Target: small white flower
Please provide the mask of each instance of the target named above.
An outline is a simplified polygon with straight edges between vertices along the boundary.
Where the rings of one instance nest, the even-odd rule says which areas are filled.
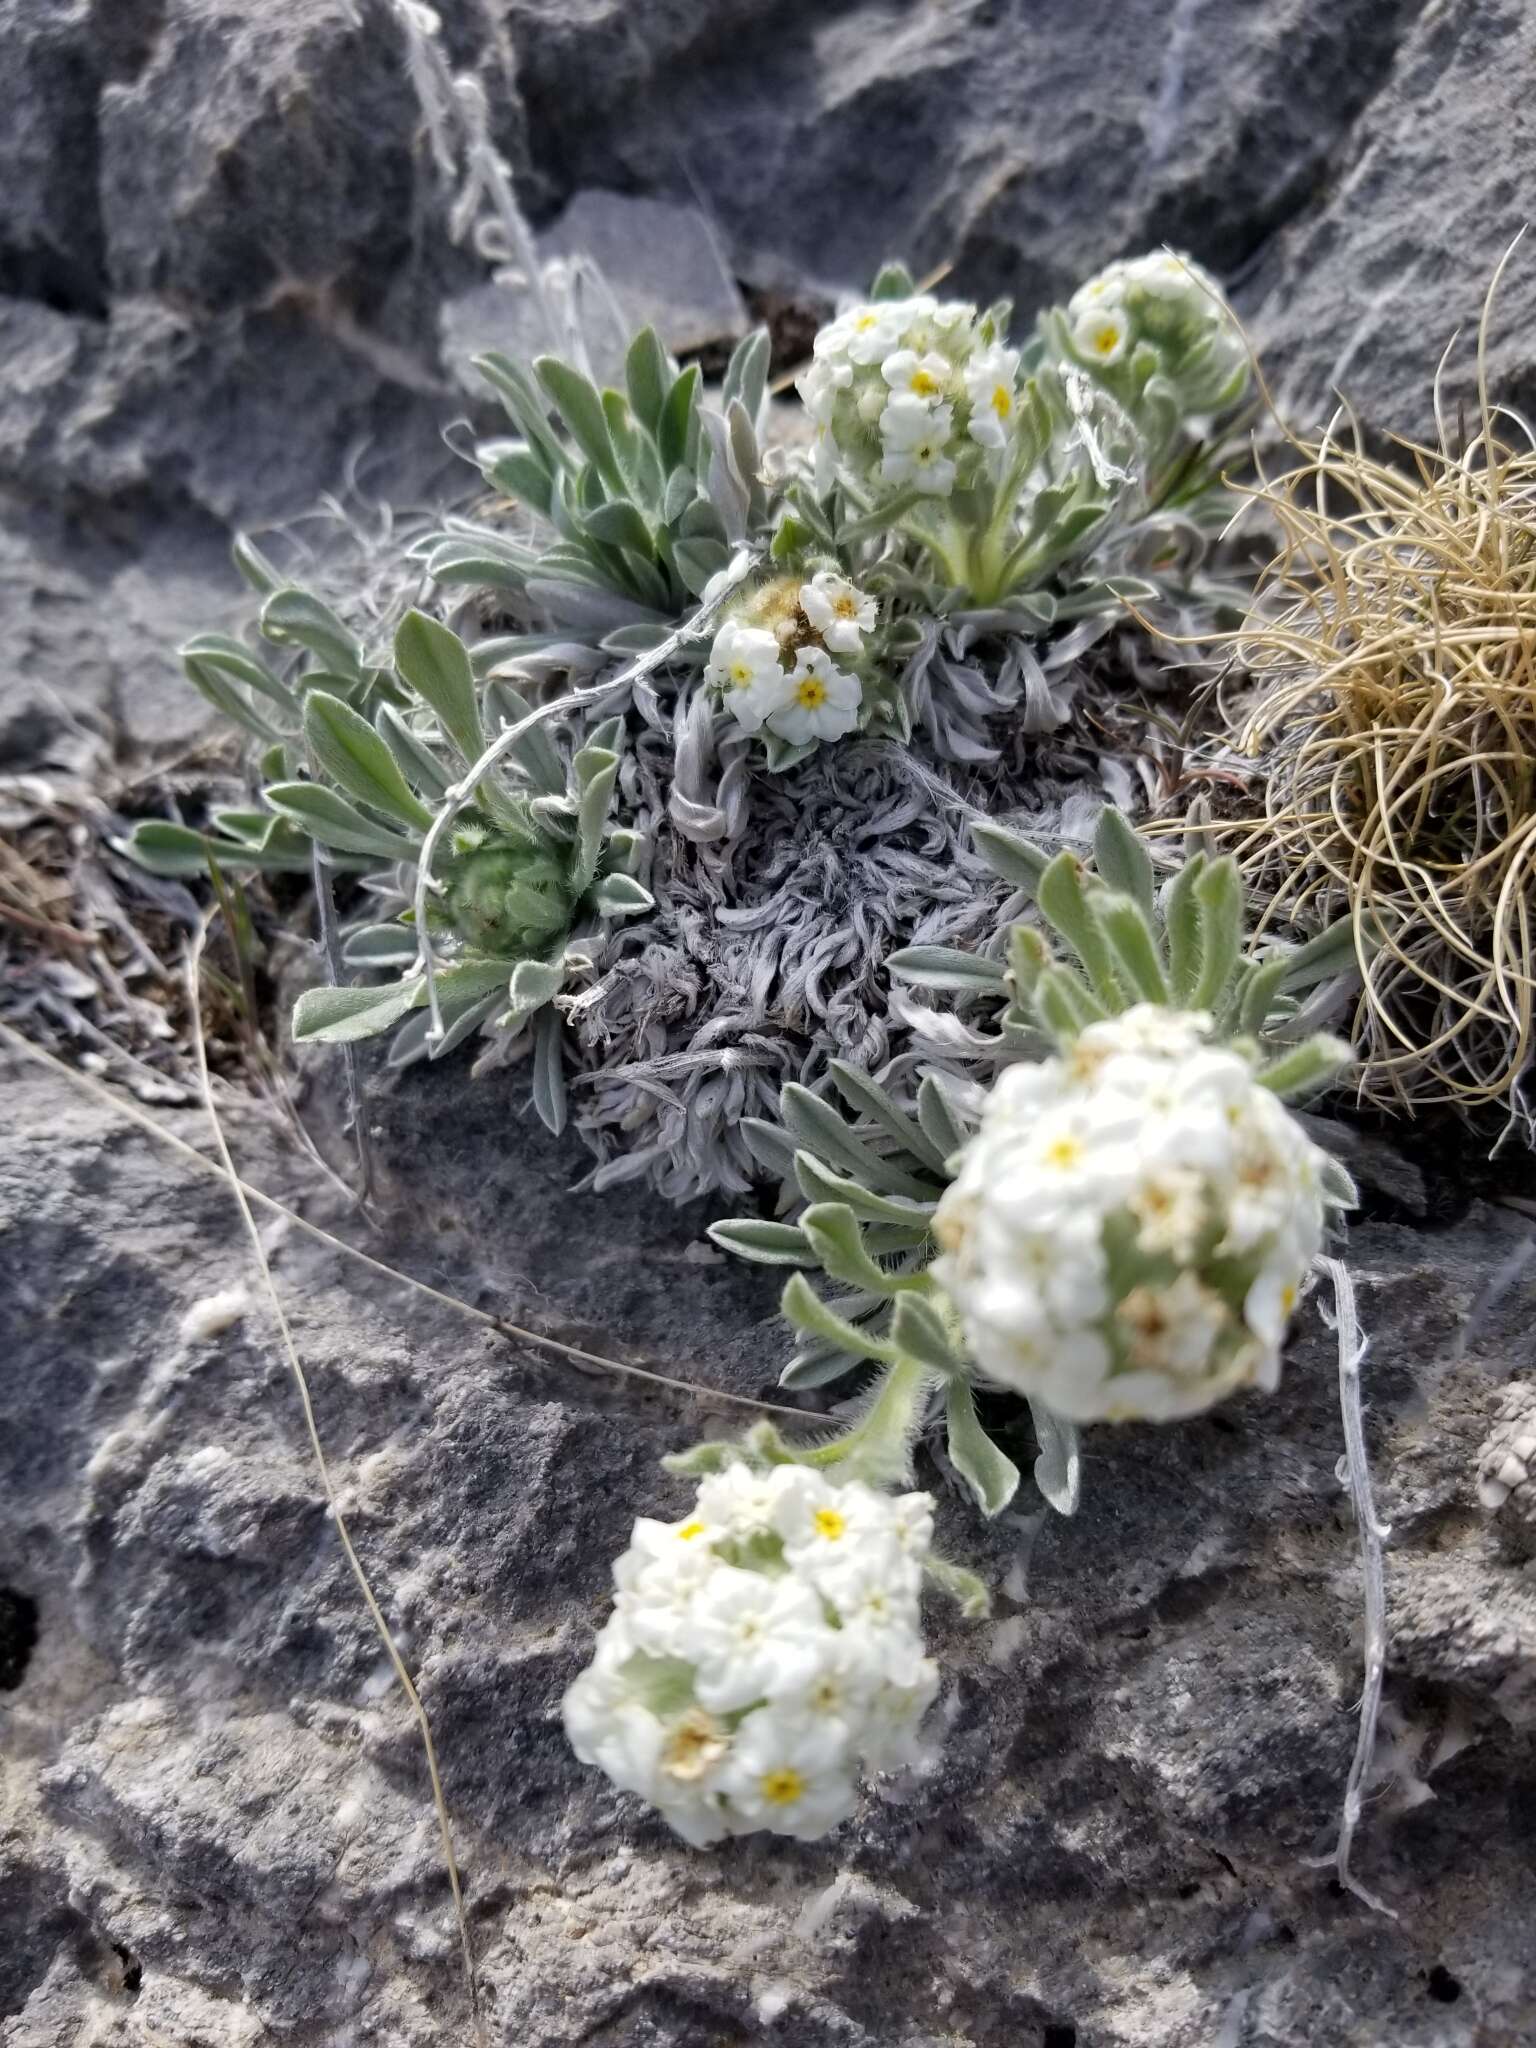
[[[971,408],[967,431],[971,439],[985,448],[1002,448],[1013,431],[1017,406],[1018,352],[998,346],[975,358],[965,375],[965,390]]]
[[[787,680],[786,693],[766,717],[767,728],[792,745],[839,738],[856,729],[863,689],[857,677],[835,667],[822,649],[803,647],[798,652],[794,672]]]
[[[891,352],[881,363],[881,373],[885,383],[893,393],[911,396],[927,407],[942,402],[948,394],[952,378],[951,366],[943,356],[934,352],[920,354],[910,347]]]
[[[875,626],[877,615],[877,601],[835,572],[824,570],[818,572],[800,589],[800,606],[806,618],[831,652],[856,655],[863,651],[863,634]]]
[[[1125,354],[1130,341],[1130,328],[1122,309],[1111,301],[1085,310],[1075,322],[1072,331],[1073,345],[1084,358],[1100,366],[1107,367],[1119,362]]]
[[[827,1625],[818,1598],[809,1585],[796,1576],[779,1579],[726,1565],[720,1567],[693,1602],[689,1628],[676,1653],[696,1667],[696,1696],[702,1705],[715,1712],[734,1711],[803,1683],[819,1662]]]
[[[857,1800],[852,1778],[843,1767],[840,1731],[825,1721],[793,1718],[771,1710],[752,1715],[742,1727],[722,1782],[734,1810],[748,1822],[807,1840],[823,1834],[852,1813]]]
[[[757,732],[770,712],[787,700],[789,677],[782,664],[779,643],[771,631],[729,620],[717,631],[705,669],[705,681],[720,690],[726,707],[748,732]]]
[[[851,362],[860,366],[876,365],[897,345],[907,316],[907,301],[875,302],[858,308],[841,318],[847,335],[842,345]]]
[[[947,404],[931,407],[906,393],[892,398],[880,415],[880,430],[885,449],[879,472],[883,481],[896,486],[909,485],[928,495],[946,496],[953,488],[957,465],[943,454],[952,434],[953,407]]]

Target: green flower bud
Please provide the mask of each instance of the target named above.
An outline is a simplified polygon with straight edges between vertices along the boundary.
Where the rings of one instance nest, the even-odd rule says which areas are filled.
[[[449,921],[467,944],[494,956],[518,958],[541,952],[568,926],[573,906],[566,865],[558,856],[546,850],[492,840],[459,856],[447,873],[444,905]]]

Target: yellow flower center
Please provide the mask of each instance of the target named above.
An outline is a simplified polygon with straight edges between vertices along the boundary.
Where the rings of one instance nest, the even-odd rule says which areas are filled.
[[[931,462],[936,458],[938,451],[937,444],[927,439],[918,443],[913,450],[915,459],[921,464],[925,465]]]
[[[730,665],[728,673],[732,687],[740,688],[749,685],[753,678],[753,671],[748,664],[739,661]]]
[[[861,332],[867,332],[878,324],[878,316],[871,311],[867,311],[858,317],[855,323],[856,329]]]
[[[1064,1135],[1051,1143],[1045,1150],[1044,1161],[1047,1165],[1065,1171],[1076,1165],[1083,1156],[1083,1145],[1079,1137]]]
[[[695,1519],[683,1524],[678,1531],[679,1540],[687,1542],[693,1540],[705,1532],[707,1525],[703,1520]]]
[[[833,609],[837,616],[849,619],[856,618],[858,610],[858,599],[851,594],[842,594],[834,600]]]
[[[802,707],[813,710],[821,706],[826,700],[828,694],[826,684],[817,677],[805,677],[800,683],[796,693],[797,701]]]
[[[1014,405],[1013,393],[1007,385],[999,384],[993,391],[990,402],[993,410],[1001,418],[1005,419],[1010,416]]]
[[[839,1541],[844,1534],[847,1526],[846,1519],[840,1511],[829,1507],[823,1507],[814,1511],[813,1520],[817,1533],[827,1541]]]
[[[910,380],[909,388],[912,393],[925,398],[939,394],[943,389],[942,382],[925,369],[919,368],[913,374]]]
[[[1105,356],[1113,353],[1118,346],[1121,339],[1121,330],[1112,322],[1104,322],[1095,329],[1091,337],[1091,346],[1099,354]]]
[[[806,1789],[806,1782],[800,1773],[792,1767],[782,1766],[765,1774],[761,1781],[762,1795],[769,1804],[782,1807],[791,1806],[802,1798]]]
[[[1294,1308],[1298,1298],[1297,1288],[1287,1284],[1281,1291],[1280,1299],[1283,1313],[1289,1315]]]

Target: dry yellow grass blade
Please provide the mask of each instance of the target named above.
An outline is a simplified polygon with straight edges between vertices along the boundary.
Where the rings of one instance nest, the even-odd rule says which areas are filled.
[[[1268,921],[1316,924],[1349,914],[1362,943],[1363,981],[1355,1023],[1362,1094],[1389,1107],[1451,1103],[1469,1113],[1499,1105],[1530,1130],[1535,1112],[1520,1096],[1536,1033],[1536,944],[1531,884],[1536,876],[1536,433],[1521,416],[1488,402],[1485,338],[1502,262],[1486,299],[1477,347],[1479,414],[1473,434],[1452,433],[1435,390],[1439,446],[1395,441],[1396,464],[1373,458],[1347,410],[1313,443],[1288,435],[1293,465],[1249,492],[1282,536],[1235,647],[1251,681],[1228,711],[1241,750],[1263,763],[1263,815],[1221,826]]]

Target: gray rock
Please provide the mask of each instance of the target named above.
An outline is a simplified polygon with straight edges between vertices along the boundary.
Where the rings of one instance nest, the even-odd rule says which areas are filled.
[[[1177,1428],[1094,1431],[1083,1510],[1072,1523],[1027,1511],[986,1530],[927,1461],[947,1553],[977,1561],[1000,1593],[990,1624],[930,1615],[949,1680],[928,1765],[871,1793],[856,1821],[825,1843],[689,1851],[567,1752],[557,1707],[603,1613],[608,1564],[635,1514],[680,1502],[656,1457],[722,1421],[686,1395],[579,1371],[516,1346],[281,1226],[263,1225],[354,1539],[419,1678],[445,1771],[492,2042],[938,2044],[1202,2048],[1219,2039],[1295,2048],[1335,2039],[1426,2048],[1515,2048],[1536,2019],[1523,1953],[1532,1776],[1528,1569],[1503,1559],[1474,1493],[1478,1453],[1524,1345],[1523,1290],[1491,1307],[1464,1356],[1458,1332],[1520,1225],[1478,1209],[1450,1230],[1361,1225],[1350,1250],[1374,1347],[1366,1379],[1394,1625],[1381,1786],[1366,1809],[1358,1866],[1403,1916],[1379,1921],[1307,1862],[1330,1844],[1353,1735],[1359,1597],[1354,1532],[1334,1467],[1340,1445],[1330,1338],[1306,1314],[1280,1393]],[[56,1081],[7,1062],[16,1125],[0,1166],[5,1437],[0,1443],[0,1578],[37,1607],[38,1638],[11,1693],[0,1821],[0,1948],[6,2048],[72,2043],[423,2042],[468,2038],[454,1937],[419,1746],[326,1516],[288,1374],[261,1298],[216,1335],[187,1337],[186,1310],[250,1272],[226,1193]],[[699,1217],[646,1213],[640,1197],[565,1195],[575,1159],[518,1117],[513,1100],[451,1067],[411,1073],[373,1099],[385,1252],[482,1306],[720,1390],[758,1391],[779,1357],[761,1274],[696,1262]],[[334,1205],[260,1117],[234,1109],[229,1128],[245,1174],[334,1222]]]
[[[1464,6],[1433,4],[1418,9],[1391,67],[1336,160],[1326,192],[1267,251],[1244,300],[1256,309],[1255,332],[1286,416],[1309,427],[1326,419],[1340,390],[1381,430],[1434,440],[1433,378],[1441,353],[1459,331],[1460,343],[1445,380],[1445,417],[1455,425],[1459,406],[1475,421],[1474,337],[1495,269],[1528,218],[1532,140],[1527,86],[1536,62],[1536,24],[1527,8],[1501,0],[1473,0]],[[1525,245],[1513,256],[1490,325],[1489,374],[1494,397],[1528,410],[1536,393],[1528,336],[1536,313],[1536,252]]]

